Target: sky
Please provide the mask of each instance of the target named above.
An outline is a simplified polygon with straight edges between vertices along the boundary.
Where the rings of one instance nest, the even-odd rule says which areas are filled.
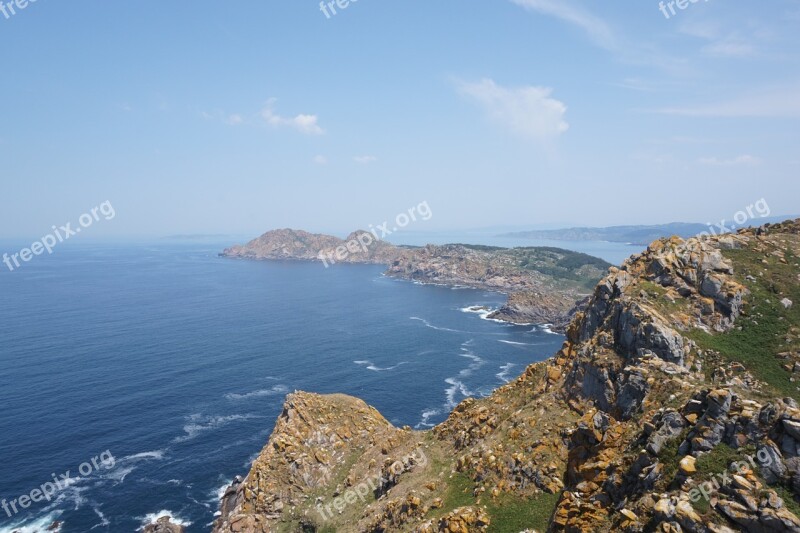
[[[433,216],[413,222],[414,231],[456,231],[472,228],[718,222],[763,199],[773,215],[800,213],[800,0],[653,1],[497,0],[483,2],[359,0],[342,8],[309,0],[78,2],[39,0],[12,11],[4,0],[0,20],[0,237],[38,237],[108,201],[116,216],[93,227],[91,235],[109,237],[214,234],[256,235],[273,228],[291,227],[339,234],[379,224],[425,202]]]

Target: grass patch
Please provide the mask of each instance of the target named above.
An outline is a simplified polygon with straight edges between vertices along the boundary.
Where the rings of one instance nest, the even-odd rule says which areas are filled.
[[[476,500],[473,495],[475,484],[467,474],[463,473],[456,473],[447,482],[447,491],[443,501],[443,507],[441,510],[441,516],[459,507],[470,506],[475,505]]]
[[[560,494],[551,494],[543,493],[530,498],[526,498],[511,494],[505,494],[494,500],[490,500],[484,502],[491,521],[488,533],[517,533],[527,528],[531,528],[541,531],[546,531],[555,508],[560,498]],[[429,514],[430,518],[440,518],[457,507],[476,506],[476,500],[472,493],[476,485],[466,473],[456,473],[447,482],[447,490],[443,500],[443,507]]]
[[[546,531],[561,494],[551,494],[543,493],[531,498],[522,498],[512,495],[505,495],[487,505],[487,510],[492,521],[487,533],[518,533],[526,529],[533,529],[539,531]]]
[[[706,480],[716,475],[724,473],[732,463],[743,460],[746,460],[744,450],[737,450],[726,444],[722,443],[713,448],[710,452],[702,455],[698,458],[696,463],[697,473],[696,477],[700,480]]]
[[[679,436],[667,442],[662,448],[658,456],[659,462],[664,466],[663,477],[669,484],[673,481],[679,469],[679,463],[682,458],[678,453],[679,446],[687,437],[689,430],[687,429],[682,432]]]

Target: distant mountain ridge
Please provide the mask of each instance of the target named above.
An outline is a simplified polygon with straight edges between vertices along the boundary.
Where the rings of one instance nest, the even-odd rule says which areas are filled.
[[[713,234],[725,232],[716,224],[686,223],[677,222],[668,224],[652,225],[628,225],[604,227],[577,227],[549,230],[536,230],[506,233],[498,236],[502,237],[530,239],[572,241],[602,241],[646,246],[656,240],[673,236],[678,236],[682,238],[689,238],[705,233]],[[778,217],[760,217],[754,220],[759,224],[780,222],[792,218],[787,216]],[[721,224],[731,230],[740,229],[734,222],[725,221]],[[745,223],[747,227],[753,225]]]

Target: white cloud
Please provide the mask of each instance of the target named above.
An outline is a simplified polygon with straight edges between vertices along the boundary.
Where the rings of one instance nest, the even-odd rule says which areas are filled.
[[[565,119],[567,107],[561,102],[550,97],[552,89],[542,87],[530,86],[514,88],[507,88],[497,85],[492,79],[483,79],[477,82],[457,82],[458,91],[481,105],[491,120],[508,128],[517,134],[540,141],[552,139],[567,131],[569,126]]]
[[[609,26],[604,20],[581,8],[570,4],[565,0],[510,0],[514,3],[529,10],[552,16],[579,27],[588,34],[595,43],[607,49],[617,48],[616,40],[613,32]]]
[[[322,155],[318,155],[313,158],[313,162],[318,165],[324,165],[328,164],[328,158]]]
[[[237,114],[233,114],[228,116],[225,120],[227,124],[232,125],[241,125],[244,121],[242,117]]]
[[[357,156],[353,157],[353,160],[357,163],[366,165],[377,161],[377,157],[368,155],[364,156]]]
[[[323,135],[325,132],[323,128],[319,126],[317,115],[300,114],[293,117],[284,117],[276,113],[273,108],[278,99],[271,98],[261,112],[261,117],[270,125],[276,128],[285,127],[289,127],[307,135]]]
[[[750,155],[741,155],[731,159],[722,159],[715,157],[706,157],[699,160],[700,164],[711,166],[752,166],[760,163],[760,159]]]

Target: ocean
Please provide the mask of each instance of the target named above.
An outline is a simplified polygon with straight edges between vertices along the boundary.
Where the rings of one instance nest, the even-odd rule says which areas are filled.
[[[381,266],[343,265],[326,269],[319,263],[239,261],[217,257],[226,243],[160,243],[107,245],[67,243],[49,256],[38,256],[15,272],[0,271],[0,498],[16,505],[0,512],[0,533],[42,531],[57,519],[63,532],[134,531],[166,513],[185,523],[189,532],[209,531],[221,491],[235,475],[247,475],[250,463],[265,445],[287,394],[295,390],[356,395],[377,408],[391,423],[424,429],[442,421],[456,404],[468,396],[482,397],[521,373],[528,364],[554,355],[565,339],[539,326],[516,326],[491,321],[470,306],[500,307],[503,295],[479,290],[420,285],[383,277]],[[2,243],[4,251],[17,251],[26,243]]]

